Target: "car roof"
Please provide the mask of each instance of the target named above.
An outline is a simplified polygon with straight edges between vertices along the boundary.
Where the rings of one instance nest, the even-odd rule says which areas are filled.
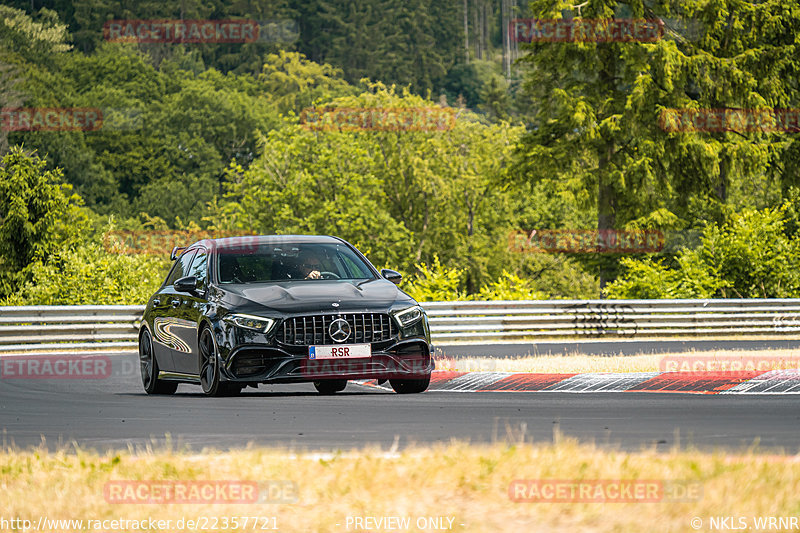
[[[187,249],[198,245],[203,246],[210,250],[221,248],[233,247],[245,245],[263,245],[288,243],[307,244],[318,243],[322,244],[327,243],[345,243],[341,238],[325,235],[244,235],[237,237],[227,237],[215,239],[205,239],[191,244]]]

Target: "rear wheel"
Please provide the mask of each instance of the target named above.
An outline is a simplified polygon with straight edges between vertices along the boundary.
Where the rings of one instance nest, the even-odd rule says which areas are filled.
[[[424,392],[429,387],[430,381],[430,375],[429,375],[422,379],[391,379],[389,380],[393,390],[399,394],[408,394]]]
[[[330,395],[340,391],[344,390],[347,384],[347,380],[341,379],[342,380],[336,379],[332,380],[326,380],[314,381],[314,385],[318,392],[323,395]]]
[[[145,330],[140,337],[139,344],[140,372],[144,389],[147,394],[159,394],[166,395],[175,393],[178,383],[166,381],[158,379],[159,369],[157,361],[154,352],[151,338],[149,332]]]
[[[204,394],[215,397],[236,395],[240,393],[242,388],[240,384],[223,382],[219,379],[221,373],[216,348],[211,330],[206,326],[201,333],[199,341],[199,367],[200,383]]]

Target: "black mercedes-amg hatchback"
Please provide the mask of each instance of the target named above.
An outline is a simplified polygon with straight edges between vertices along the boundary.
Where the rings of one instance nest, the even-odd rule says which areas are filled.
[[[330,394],[343,390],[348,380],[365,379],[388,380],[397,393],[416,393],[426,391],[434,365],[431,356],[429,324],[424,309],[396,286],[402,275],[389,269],[379,271],[354,247],[342,239],[329,236],[284,236],[237,237],[202,241],[172,251],[174,263],[164,283],[147,304],[139,335],[139,352],[144,390],[150,394],[172,394],[180,383],[200,384],[205,394],[215,396],[237,394],[246,386],[256,387],[261,383],[285,383],[312,382],[321,394]]]

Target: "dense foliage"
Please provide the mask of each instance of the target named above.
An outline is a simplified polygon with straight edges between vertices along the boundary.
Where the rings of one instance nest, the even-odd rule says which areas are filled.
[[[30,279],[2,302],[6,305],[22,305],[34,303],[38,305],[105,305],[124,303],[144,303],[158,288],[166,275],[169,264],[168,257],[142,257],[117,254],[109,254],[99,243],[90,243],[79,247],[66,249],[45,260],[36,261],[29,267]]]
[[[779,0],[593,0],[576,5],[558,0],[513,1],[505,14],[499,1],[277,0],[185,0],[178,3],[90,0],[22,1],[0,4],[0,106],[4,108],[90,108],[102,111],[102,128],[91,131],[26,131],[0,127],[0,301],[7,303],[141,303],[166,269],[165,256],[122,255],[101,245],[109,228],[141,231],[179,229],[255,233],[323,233],[340,235],[359,246],[377,266],[402,270],[406,289],[420,299],[467,299],[731,297],[798,297],[800,131],[763,128],[702,132],[690,127],[664,128],[664,112],[674,109],[799,109],[800,5]],[[296,33],[247,43],[122,43],[105,41],[102,24],[113,19],[245,19],[294,22]],[[543,42],[513,45],[520,58],[506,77],[501,64],[504,23],[509,17],[633,19],[662,20],[663,36],[652,42]],[[656,230],[677,237],[658,253],[518,253],[508,247],[511,231],[538,229]],[[306,120],[310,109],[439,110],[454,117],[451,127],[436,129],[310,127]]]
[[[45,162],[35,156],[27,156],[20,147],[15,147],[0,160],[0,295],[10,294],[29,278],[32,265],[37,261],[45,261],[64,247],[72,245],[78,241],[79,233],[87,218],[78,208],[81,199],[71,194],[69,186],[62,183],[59,170],[47,170]]]
[[[639,260],[623,259],[621,263],[626,272],[624,276],[607,287],[608,297],[645,298],[709,298],[717,296],[743,298],[781,298],[796,297],[800,292],[800,241],[796,235],[787,234],[787,207],[757,211],[747,208],[738,213],[734,213],[721,225],[711,224],[703,230],[699,246],[695,248],[682,248],[674,258],[671,268],[658,259]]]

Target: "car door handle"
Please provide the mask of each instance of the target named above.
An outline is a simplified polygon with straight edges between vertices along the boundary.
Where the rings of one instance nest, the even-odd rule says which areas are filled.
[[[181,301],[180,299],[175,299],[171,300],[172,307],[177,307],[180,305]]]
[[[159,306],[161,301],[159,298],[154,298],[152,301],[153,305],[155,306]]]

